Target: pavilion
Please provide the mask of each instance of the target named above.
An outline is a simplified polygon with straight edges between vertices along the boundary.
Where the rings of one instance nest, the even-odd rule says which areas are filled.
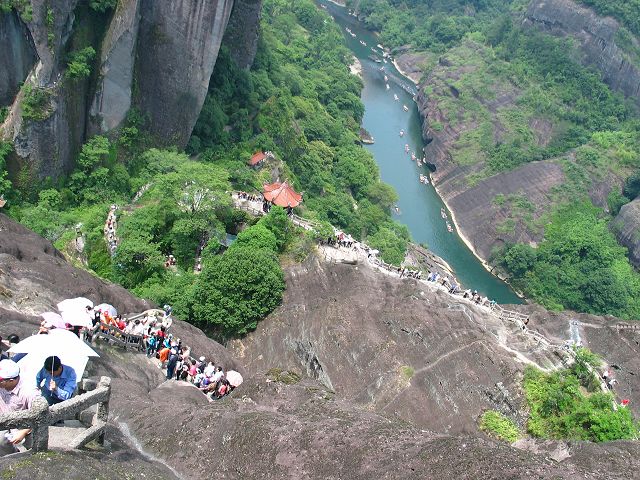
[[[266,200],[274,204],[285,208],[289,207],[293,208],[299,205],[302,201],[302,195],[296,192],[286,181],[282,183],[273,183],[264,185],[263,194]]]

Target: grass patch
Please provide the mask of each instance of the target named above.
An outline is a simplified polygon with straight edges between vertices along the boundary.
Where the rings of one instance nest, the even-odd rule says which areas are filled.
[[[400,372],[404,379],[408,381],[414,376],[415,372],[414,368],[410,366],[404,366],[400,367]]]
[[[512,421],[497,411],[489,410],[484,413],[480,418],[479,426],[480,430],[485,432],[499,439],[512,443],[516,441],[521,435],[517,425]]]
[[[283,370],[279,368],[272,368],[267,371],[266,375],[272,382],[276,382],[283,383],[287,385],[297,384],[301,379],[301,375],[295,372],[291,371]]]

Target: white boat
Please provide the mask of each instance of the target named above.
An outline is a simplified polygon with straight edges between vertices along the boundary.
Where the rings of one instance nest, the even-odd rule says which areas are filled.
[[[404,105],[403,106],[403,110],[406,112],[410,111],[409,110],[408,106]]]
[[[450,233],[453,232],[453,229],[450,223],[447,221],[446,223],[448,232]]]
[[[441,208],[441,216],[443,219],[447,219],[447,215],[444,209],[445,208]]]
[[[388,63],[386,59],[383,58],[383,61],[385,64]]]
[[[383,45],[379,44],[375,45],[382,50],[384,49]]]
[[[384,75],[384,81],[387,82],[388,80],[388,76],[386,75]]]
[[[405,133],[404,130],[401,129],[399,133],[399,136],[402,137],[403,137]]]
[[[395,101],[399,101],[399,96],[398,98],[397,94],[394,94],[394,99]]]
[[[425,184],[429,184],[429,180],[427,176],[422,174],[420,174],[420,183]]]
[[[404,150],[405,148],[405,153],[409,153],[409,151],[410,149],[408,144],[405,144]]]
[[[386,84],[386,89],[389,90],[390,88],[389,84]]]
[[[351,36],[354,38],[356,38],[356,34],[355,33],[351,33]]]

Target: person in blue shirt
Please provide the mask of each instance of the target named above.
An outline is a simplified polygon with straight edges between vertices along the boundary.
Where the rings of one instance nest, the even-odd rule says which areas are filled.
[[[72,367],[62,364],[58,356],[51,356],[45,359],[43,368],[39,371],[36,378],[37,386],[41,391],[42,395],[47,401],[51,405],[59,403],[72,397],[75,391],[77,382],[76,373]]]

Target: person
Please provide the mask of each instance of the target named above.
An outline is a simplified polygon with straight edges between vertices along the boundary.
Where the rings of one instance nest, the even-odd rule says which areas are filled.
[[[51,405],[67,400],[72,397],[76,389],[77,382],[76,373],[73,368],[67,365],[63,365],[59,357],[55,356],[46,357],[43,367],[38,373],[36,377],[36,386],[40,389],[43,396],[47,401]]]
[[[177,349],[173,348],[170,352],[170,355],[167,362],[167,371],[166,376],[167,380],[171,380],[175,373],[177,366],[179,358]]]
[[[28,385],[20,376],[20,366],[12,360],[6,359],[0,361],[0,413],[30,409],[34,401],[39,395],[38,390]],[[22,442],[31,431],[31,429],[23,429],[7,432],[0,432],[0,447],[4,453],[12,453],[16,450],[13,446]]]

